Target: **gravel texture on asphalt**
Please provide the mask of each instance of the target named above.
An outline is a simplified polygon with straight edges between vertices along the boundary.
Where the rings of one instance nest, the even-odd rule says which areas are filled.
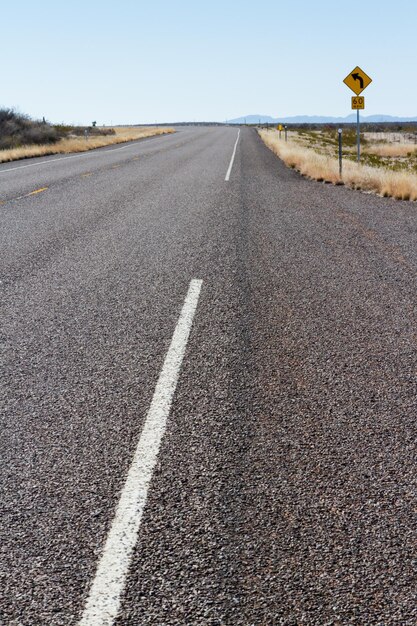
[[[75,160],[0,174],[2,220],[0,225],[2,371],[0,573],[0,623],[9,626],[77,624],[190,279],[201,278],[204,283],[179,382],[153,479],[116,626],[159,625],[409,626],[416,624],[416,462],[417,368],[416,335],[417,213],[415,206],[308,181],[283,165],[261,142],[253,130],[242,129],[230,182],[224,180],[237,132],[234,128],[184,129],[175,135],[136,144],[126,150]],[[14,199],[44,185],[48,190],[34,197]]]

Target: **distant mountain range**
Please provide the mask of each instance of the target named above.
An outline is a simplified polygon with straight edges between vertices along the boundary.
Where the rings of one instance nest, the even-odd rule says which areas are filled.
[[[290,117],[274,118],[270,116],[260,115],[250,115],[230,120],[227,122],[233,124],[263,124],[267,123],[274,124],[278,123],[299,124],[307,123],[305,124],[346,123],[354,123],[356,120],[356,112],[345,117],[310,116],[304,115]],[[382,115],[373,115],[367,116],[361,115],[361,120],[364,122],[382,123],[389,122],[412,122],[417,121],[417,115],[414,117],[398,117],[380,114]]]

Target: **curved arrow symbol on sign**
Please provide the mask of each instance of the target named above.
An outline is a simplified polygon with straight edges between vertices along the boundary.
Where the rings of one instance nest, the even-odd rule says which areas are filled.
[[[360,84],[360,88],[363,89],[364,87],[364,83],[363,79],[360,75],[359,73],[355,73],[351,75],[352,77],[355,81],[358,80]]]

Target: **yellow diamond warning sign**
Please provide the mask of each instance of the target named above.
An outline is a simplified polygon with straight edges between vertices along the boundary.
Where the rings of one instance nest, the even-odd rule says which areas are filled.
[[[344,80],[343,82],[358,96],[372,82],[372,80],[361,68],[357,66],[352,71]]]

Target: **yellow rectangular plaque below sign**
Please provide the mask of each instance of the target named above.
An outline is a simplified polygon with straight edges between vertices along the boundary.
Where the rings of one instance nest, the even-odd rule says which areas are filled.
[[[365,98],[362,96],[355,96],[353,97],[352,98],[352,107],[350,107],[354,110],[361,110],[365,109]]]

